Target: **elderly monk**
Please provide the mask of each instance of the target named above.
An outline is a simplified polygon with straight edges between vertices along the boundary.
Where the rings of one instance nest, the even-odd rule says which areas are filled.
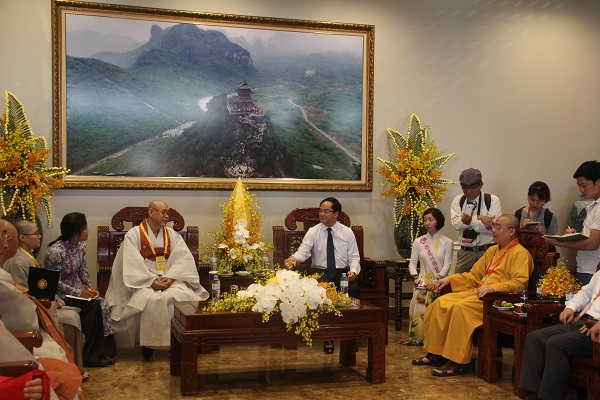
[[[0,267],[0,313],[7,330],[39,330],[43,338],[42,347],[34,349],[34,355],[41,357],[40,362],[50,377],[51,385],[59,399],[86,399],[80,388],[82,377],[78,368],[73,362],[72,350],[64,341],[64,339],[52,319],[43,307],[18,290],[13,284],[12,276]],[[8,221],[0,220],[0,266],[17,253],[17,232],[14,226]],[[12,356],[18,355],[16,347],[8,346],[2,346],[3,355],[7,360]]]
[[[14,224],[18,234],[18,249],[15,256],[6,261],[3,266],[4,270],[10,273],[15,282],[27,291],[29,290],[28,283],[29,272],[30,268],[39,268],[40,266],[38,262],[32,253],[34,249],[39,248],[41,244],[41,236],[35,223],[25,220],[18,220]],[[84,337],[81,328],[81,324],[79,315],[77,311],[70,307],[66,307],[63,301],[57,296],[51,310],[52,316],[59,322],[59,326],[63,332],[67,343],[73,348],[75,363],[81,371],[83,376],[86,377],[87,373],[83,371],[83,362],[82,358]]]
[[[118,346],[134,346],[137,340],[142,347],[142,355],[147,359],[152,358],[153,348],[166,348],[170,346],[170,322],[174,312],[174,302],[201,300],[208,298],[208,293],[200,284],[195,261],[182,236],[167,226],[169,219],[169,207],[164,201],[156,200],[148,205],[148,217],[137,226],[128,231],[114,261],[106,299],[111,307],[111,316]]]
[[[534,267],[531,254],[518,243],[519,221],[514,215],[505,214],[498,217],[492,228],[495,245],[489,248],[481,258],[475,263],[470,272],[451,275],[440,280],[436,284],[437,289],[441,289],[450,284],[453,292],[440,297],[426,309],[424,324],[424,348],[428,353],[422,358],[411,361],[415,365],[428,365],[441,367],[432,371],[433,376],[447,376],[465,374],[472,357],[472,334],[475,329],[483,324],[483,305],[481,298],[490,292],[519,292],[525,289]]]

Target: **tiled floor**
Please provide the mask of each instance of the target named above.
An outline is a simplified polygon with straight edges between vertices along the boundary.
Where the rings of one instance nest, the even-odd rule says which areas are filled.
[[[167,351],[156,351],[152,361],[142,361],[140,349],[120,349],[117,362],[113,367],[89,369],[91,377],[83,386],[90,400],[105,399],[259,399],[314,400],[359,399],[487,399],[518,399],[513,395],[511,378],[512,364],[512,351],[505,349],[502,361],[502,377],[497,384],[489,384],[476,377],[474,372],[464,376],[441,378],[431,376],[429,367],[411,366],[411,360],[423,354],[422,348],[399,345],[398,340],[406,338],[405,330],[398,332],[390,324],[389,329],[389,343],[386,349],[386,384],[371,385],[364,379],[367,362],[366,342],[362,343],[357,356],[357,366],[352,368],[340,368],[337,362],[337,354],[329,355],[323,353],[321,343],[315,343],[313,349],[300,344],[296,351],[276,349],[261,345],[237,346],[223,346],[219,352],[199,356],[199,377],[200,391],[196,397],[181,397],[179,387],[180,379],[169,375],[169,360]],[[576,399],[575,391],[570,391],[568,399]]]

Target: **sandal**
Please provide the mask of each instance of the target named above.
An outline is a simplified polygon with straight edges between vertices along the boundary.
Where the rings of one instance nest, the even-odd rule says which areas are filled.
[[[448,361],[443,357],[442,356],[430,353],[427,353],[424,357],[417,359],[412,360],[412,364],[414,365],[425,366],[432,366],[439,367],[443,365]]]
[[[82,378],[82,382],[86,382],[89,378],[89,376],[90,376],[88,372],[84,371],[81,372]]]
[[[442,377],[453,376],[464,375],[468,372],[468,368],[469,364],[460,364],[450,361],[442,367],[438,369],[436,369],[431,372],[433,376]]]

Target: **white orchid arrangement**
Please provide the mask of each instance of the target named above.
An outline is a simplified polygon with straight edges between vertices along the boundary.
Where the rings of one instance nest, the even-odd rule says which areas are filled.
[[[354,304],[353,299],[344,294],[339,293],[332,283],[317,282],[318,275],[303,276],[297,272],[286,270],[277,270],[267,274],[265,279],[252,284],[246,289],[238,291],[235,295],[225,293],[222,299],[218,301],[213,301],[203,310],[210,312],[232,311],[231,312],[251,311],[261,313],[263,322],[267,322],[275,312],[280,312],[282,320],[286,325],[288,331],[294,329],[295,334],[301,335],[306,343],[312,347],[312,333],[319,329],[318,316],[323,313],[332,312],[341,315],[337,308]]]

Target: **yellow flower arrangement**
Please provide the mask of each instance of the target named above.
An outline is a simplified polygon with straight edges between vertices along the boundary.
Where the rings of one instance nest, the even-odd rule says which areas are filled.
[[[569,284],[573,286],[573,294],[579,291],[581,287],[580,283],[567,268],[564,261],[562,259],[557,266],[551,267],[547,270],[547,272],[542,279],[542,296],[546,297],[553,296],[560,298],[564,297],[568,291]]]
[[[384,164],[376,170],[387,180],[381,184],[384,188],[382,196],[395,196],[394,211],[394,220],[397,227],[403,217],[408,217],[411,234],[411,245],[417,236],[421,225],[421,215],[427,208],[435,207],[437,202],[441,201],[446,191],[445,185],[455,182],[442,178],[442,166],[455,154],[442,155],[437,151],[435,143],[427,140],[429,126],[423,127],[417,115],[412,113],[407,135],[403,136],[400,132],[388,128],[387,130],[396,148],[396,160],[377,159]]]
[[[222,230],[215,229],[206,234],[214,238],[214,244],[201,245],[203,254],[208,260],[214,251],[219,260],[219,272],[236,272],[244,269],[250,271],[259,268],[262,262],[263,251],[273,249],[273,246],[262,242],[263,237],[260,232],[262,220],[254,194],[248,192],[239,178],[236,186],[228,202],[220,205],[223,211]]]
[[[233,294],[224,293],[220,300],[211,300],[203,310],[205,312],[237,312],[254,311],[262,314],[262,322],[268,322],[275,311],[279,313],[288,331],[293,330],[295,334],[301,336],[308,346],[312,346],[312,334],[319,329],[319,315],[330,312],[341,315],[338,308],[355,304],[352,298],[337,291],[333,283],[316,282],[320,274],[303,276],[297,272],[284,269],[266,271],[263,279],[258,279],[246,289]]]
[[[10,92],[5,92],[6,113],[0,118],[0,201],[4,215],[14,215],[34,222],[38,212],[38,204],[46,211],[48,226],[52,219],[50,204],[53,189],[63,187],[65,183],[61,176],[69,172],[67,168],[46,166],[50,153],[50,149],[46,147],[45,137],[33,137],[29,122],[26,116],[21,102]]]

